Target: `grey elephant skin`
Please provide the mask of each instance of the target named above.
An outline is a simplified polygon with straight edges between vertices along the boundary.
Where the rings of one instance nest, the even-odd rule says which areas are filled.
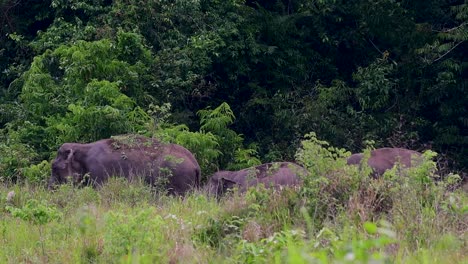
[[[110,176],[124,177],[130,180],[141,179],[150,184],[162,183],[171,194],[182,194],[194,187],[198,187],[200,183],[200,167],[192,153],[180,145],[163,143],[155,139],[134,135],[121,135],[86,144],[74,143],[65,143],[60,147],[52,164],[52,174],[48,184],[50,188],[67,181],[70,177],[74,183],[87,182],[95,186],[104,183]]]
[[[308,173],[305,169],[297,164],[289,162],[275,162],[271,163],[267,163],[257,166],[237,171],[219,171],[212,175],[207,184],[207,190],[210,195],[218,196],[222,196],[226,191],[235,187],[238,187],[241,192],[246,191],[249,187],[261,184],[268,188],[278,188],[281,186],[289,186],[300,185],[302,182],[301,177],[305,177]]]
[[[368,160],[368,164],[372,171],[372,177],[378,177],[383,175],[386,170],[392,169],[397,162],[404,167],[408,168],[418,166],[423,160],[420,152],[402,148],[380,148],[371,151],[371,155]],[[350,156],[347,160],[347,165],[360,165],[364,155],[363,153],[357,153]]]

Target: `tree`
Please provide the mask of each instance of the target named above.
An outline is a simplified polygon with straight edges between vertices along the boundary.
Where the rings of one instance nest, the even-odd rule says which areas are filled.
[[[149,118],[141,108],[153,99],[147,95],[146,79],[152,60],[149,52],[141,43],[141,39],[137,34],[131,33],[119,32],[116,41],[103,40],[91,42],[79,41],[71,46],[63,45],[53,51],[49,50],[35,58],[30,68],[23,77],[24,83],[20,97],[21,109],[18,115],[23,117],[9,124],[9,129],[18,131],[22,142],[29,144],[39,153],[41,158],[46,158],[50,150],[55,149],[62,143],[68,141],[93,141],[116,134],[138,130]]]

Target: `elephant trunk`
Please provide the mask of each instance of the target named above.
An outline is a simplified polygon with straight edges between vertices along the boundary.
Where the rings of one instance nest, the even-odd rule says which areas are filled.
[[[52,174],[48,181],[48,185],[47,186],[48,190],[52,190],[55,189],[55,182],[56,184],[55,177],[52,175],[54,174]]]

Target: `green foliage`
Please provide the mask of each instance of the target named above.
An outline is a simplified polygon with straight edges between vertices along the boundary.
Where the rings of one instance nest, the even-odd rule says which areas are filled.
[[[162,245],[165,241],[160,232],[164,225],[164,221],[162,217],[154,214],[152,209],[146,209],[144,210],[140,210],[131,214],[127,212],[111,212],[106,215],[106,228],[105,239],[107,244],[105,253],[116,256],[124,256],[128,254],[139,252],[153,252],[151,253],[153,260],[160,259],[159,250],[153,250],[152,245]]]
[[[97,31],[94,25],[86,25],[80,18],[75,18],[73,22],[68,21],[62,17],[56,17],[51,25],[44,31],[41,30],[37,32],[39,36],[34,40],[29,43],[30,47],[38,54],[45,52],[48,48],[52,50],[57,48],[61,45],[70,44],[78,40],[92,40]]]
[[[452,165],[463,168],[467,162],[462,141],[466,143],[466,71],[467,7],[463,1],[413,1],[403,4],[397,1],[382,0],[376,4],[371,1],[261,1],[255,2],[238,0],[228,1],[123,1],[83,0],[61,1],[29,2],[4,1],[1,7],[3,14],[0,40],[1,70],[5,74],[0,77],[0,129],[7,125],[20,134],[20,144],[30,144],[39,155],[35,161],[46,159],[52,149],[65,140],[85,141],[118,133],[144,130],[142,124],[148,122],[148,106],[169,102],[173,107],[172,123],[185,124],[193,131],[198,129],[197,116],[225,102],[238,118],[232,129],[248,143],[254,143],[259,157],[269,161],[292,159],[305,131],[315,131],[322,137],[335,145],[355,151],[362,148],[364,140],[375,139],[377,146],[396,145],[419,149],[429,143],[439,152],[446,151]],[[116,87],[134,103],[131,110],[107,104],[88,104],[83,93],[92,85],[104,86],[104,80]],[[227,138],[218,142],[223,152],[218,158],[222,167],[237,168],[250,163],[233,161],[236,157],[246,157],[246,152],[231,155],[224,152],[236,152],[241,138],[226,133]],[[212,124],[202,122],[204,133],[227,126],[233,117],[224,111],[222,120],[212,115]],[[71,133],[97,116],[109,117],[98,120],[108,126],[101,131]],[[82,122],[63,122],[74,118],[81,118]],[[121,98],[114,92],[112,98]],[[248,155],[256,156],[252,149]]]
[[[156,132],[156,137],[158,138],[179,144],[187,148],[194,154],[204,173],[208,173],[216,170],[216,165],[221,153],[217,137],[211,133],[197,132],[193,132],[189,131],[188,127],[184,125],[178,125],[176,126],[168,127]]]
[[[46,257],[45,248],[45,239],[43,233],[43,226],[50,222],[58,219],[62,216],[60,212],[53,206],[48,205],[48,204],[45,200],[39,201],[35,199],[29,199],[26,203],[22,208],[16,208],[12,206],[6,206],[5,209],[10,212],[12,216],[29,222],[35,225],[38,225],[40,236],[40,242],[42,250],[42,255]]]
[[[305,168],[312,172],[313,175],[325,175],[339,168],[342,168],[346,163],[346,158],[351,154],[344,149],[340,149],[332,146],[327,142],[323,140],[318,139],[314,131],[310,133],[305,135],[305,140],[302,141],[302,148],[300,148],[296,154],[296,160],[300,162]]]
[[[24,169],[22,173],[24,176],[26,181],[30,183],[40,183],[44,184],[49,178],[51,174],[51,164],[47,161],[43,160],[41,163],[29,166],[29,167]]]
[[[301,230],[286,230],[279,232],[275,233],[267,238],[262,239],[261,241],[255,242],[249,242],[245,240],[241,240],[238,244],[236,250],[236,256],[235,260],[242,263],[268,263],[269,258],[271,258],[274,252],[280,252],[290,246],[299,244],[305,236],[304,232]],[[294,261],[293,263],[299,263]]]
[[[22,208],[18,208],[7,206],[6,209],[10,212],[12,216],[19,218],[25,221],[29,221],[34,224],[39,225],[44,225],[52,221],[60,218],[60,212],[54,207],[49,205],[44,201],[40,201],[33,199],[29,199],[26,203]]]
[[[171,104],[165,104],[161,106],[152,105],[148,113],[152,118],[148,126],[148,130],[157,138],[162,140],[179,144],[187,148],[194,154],[202,169],[203,175],[209,175],[220,168],[235,169],[240,169],[257,165],[261,163],[257,156],[257,152],[253,146],[246,148],[243,145],[243,137],[227,127],[234,122],[235,116],[227,103],[223,103],[213,110],[209,109],[201,110],[198,113],[200,117],[200,131],[192,133],[186,125],[175,125],[168,122],[170,115]]]
[[[258,153],[255,145],[250,145],[249,147],[245,149],[243,148],[239,148],[235,150],[234,155],[235,164],[233,164],[229,165],[229,169],[234,170],[240,170],[246,168],[253,167],[261,164],[261,162],[259,158],[258,157]]]
[[[227,126],[232,124],[235,118],[234,114],[227,103],[222,103],[220,106],[213,110],[207,109],[198,111],[198,115],[200,116],[201,130],[210,131],[215,131],[220,133],[225,132],[223,133],[230,134],[224,130]]]
[[[63,117],[52,116],[47,121],[47,126],[46,130],[50,135],[54,135],[58,142],[73,142],[79,140],[83,140],[89,142],[116,134],[120,134],[141,127],[148,118],[145,113],[135,106],[133,100],[120,92],[116,83],[111,83],[107,81],[91,81],[86,87],[82,100],[76,102],[68,105],[68,110]]]
[[[203,133],[212,133],[216,138],[222,155],[219,159],[219,168],[240,168],[244,165],[257,165],[261,162],[253,155],[256,155],[256,151],[252,149],[243,149],[242,142],[243,144],[243,137],[227,127],[234,122],[235,116],[228,104],[224,102],[216,108],[212,110],[208,109],[201,110],[196,113],[200,116],[200,131]]]
[[[18,133],[10,132],[10,137],[4,141],[0,142],[0,151],[4,154],[0,156],[0,180],[3,182],[15,181],[21,177],[22,169],[28,167],[31,163],[38,155],[26,144],[21,143],[18,137]]]
[[[48,200],[63,212],[66,223],[52,221],[39,227],[42,255],[37,250],[37,237],[28,220],[16,219],[5,211],[0,224],[1,237],[0,262],[151,262],[165,260],[169,262],[348,262],[464,262],[466,203],[466,194],[460,191],[451,192],[467,167],[467,31],[467,1],[436,0],[284,1],[205,0],[201,1],[118,1],[88,0],[19,1],[5,0],[0,5],[0,131],[0,180],[8,184],[17,180],[33,184],[16,186],[14,205],[20,208],[31,198]],[[300,190],[279,195],[260,188],[249,190],[245,199],[237,198],[217,202],[196,198],[181,199],[163,198],[153,208],[175,216],[163,220],[165,228],[154,224],[160,235],[150,244],[144,234],[132,231],[145,217],[136,218],[140,209],[124,210],[138,205],[140,200],[150,204],[156,196],[143,186],[128,187],[122,182],[111,182],[99,190],[62,185],[54,194],[46,192],[32,182],[42,182],[50,173],[49,160],[59,145],[66,141],[87,142],[127,132],[146,134],[183,145],[194,153],[206,177],[218,169],[240,169],[267,161],[290,160],[296,157],[311,173]],[[355,152],[364,148],[369,139],[377,146],[399,146],[414,149],[433,149],[448,159],[445,163],[460,170],[460,175],[434,172],[435,166],[429,151],[422,166],[406,171],[397,166],[379,179],[370,179],[367,165],[361,169],[345,166],[346,148]],[[118,212],[114,218],[115,232],[105,229],[104,214]],[[102,241],[106,233],[127,245],[114,244],[116,252]],[[77,209],[91,203],[97,204],[96,211],[83,213]],[[306,237],[290,238],[291,230],[303,230],[307,227]],[[122,231],[116,227],[126,221],[133,227]],[[3,198],[10,191],[3,187],[0,192]],[[202,240],[194,230],[207,235]],[[141,252],[131,250],[137,244]],[[127,211],[136,213],[125,218]],[[305,131],[316,131],[304,137]]]
[[[421,184],[410,171],[397,177],[387,177],[399,171],[393,171],[380,180],[391,184],[378,194],[390,194],[384,199],[392,199],[392,204],[378,212],[374,212],[375,220],[364,219],[373,209],[367,205],[379,180],[370,180],[352,192],[351,199],[339,201],[344,206],[328,213],[328,220],[309,214],[301,192],[293,189],[286,189],[281,192],[262,188],[251,189],[244,195],[237,194],[217,200],[207,197],[203,192],[190,194],[184,197],[167,196],[150,193],[140,183],[108,182],[101,189],[85,188],[78,189],[64,184],[55,192],[29,185],[0,186],[0,204],[4,204],[7,193],[14,189],[17,194],[13,202],[6,203],[10,209],[1,211],[0,230],[0,239],[7,242],[0,249],[0,260],[24,261],[71,262],[118,262],[135,261],[145,263],[162,262],[270,263],[351,262],[361,263],[374,262],[419,263],[423,261],[461,263],[465,262],[466,226],[465,228],[467,194],[461,191],[447,192],[438,185],[425,185],[427,193],[432,193],[436,199],[426,196],[420,196],[418,189]],[[44,220],[43,215],[55,215],[54,211],[60,215],[60,220]],[[16,210],[28,216],[18,218],[12,215]],[[316,199],[326,198],[325,189]],[[344,185],[348,183],[348,178],[338,178]],[[37,225],[29,219],[43,219]]]
[[[141,61],[148,62],[150,54],[141,44],[141,40],[133,33],[118,32],[116,44],[106,40],[91,42],[80,41],[70,46],[61,46],[53,51],[47,51],[43,55],[36,57],[29,70],[25,75],[25,80],[21,96],[22,106],[26,114],[25,119],[26,123],[13,122],[13,127],[16,128],[22,141],[31,144],[44,158],[49,157],[43,153],[67,141],[92,141],[116,134],[140,130],[149,119],[146,113],[137,105],[135,100],[142,101],[145,96],[144,87],[140,82],[148,67],[141,64]]]
[[[319,227],[324,220],[329,217],[334,217],[336,212],[344,209],[347,201],[359,190],[360,186],[368,181],[368,175],[362,175],[354,168],[346,167],[346,158],[351,154],[345,150],[329,146],[328,142],[318,139],[314,132],[306,135],[306,139],[302,141],[302,147],[297,151],[296,156],[297,161],[305,167],[311,174],[303,179],[304,183],[300,191],[305,203],[305,207],[314,221],[314,225]]]
[[[392,97],[392,91],[394,90],[395,82],[388,78],[388,75],[392,73],[394,66],[384,59],[377,60],[377,61],[365,68],[359,67],[353,77],[353,79],[359,84],[356,88],[356,96],[363,110],[369,109],[373,110],[377,110],[383,107],[388,106],[389,102]]]
[[[334,259],[340,261],[363,263],[374,262],[384,262],[389,260],[389,257],[382,251],[388,246],[396,242],[396,235],[391,224],[385,221],[382,221],[377,224],[372,222],[364,222],[363,226],[367,234],[364,233],[348,238],[344,235],[333,234],[333,232],[329,230],[323,229],[320,234],[317,238],[321,237],[323,233],[322,231],[327,231],[331,233],[324,236],[325,240],[329,237],[335,237],[331,241],[330,249],[324,249],[324,251],[328,251],[332,253],[332,257],[328,257],[319,253],[314,255],[322,257],[322,261],[326,259],[330,260]]]

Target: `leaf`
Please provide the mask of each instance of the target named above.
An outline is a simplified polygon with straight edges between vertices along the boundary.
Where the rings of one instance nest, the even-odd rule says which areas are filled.
[[[376,224],[371,222],[366,221],[363,225],[364,229],[370,234],[376,234],[378,229]]]

